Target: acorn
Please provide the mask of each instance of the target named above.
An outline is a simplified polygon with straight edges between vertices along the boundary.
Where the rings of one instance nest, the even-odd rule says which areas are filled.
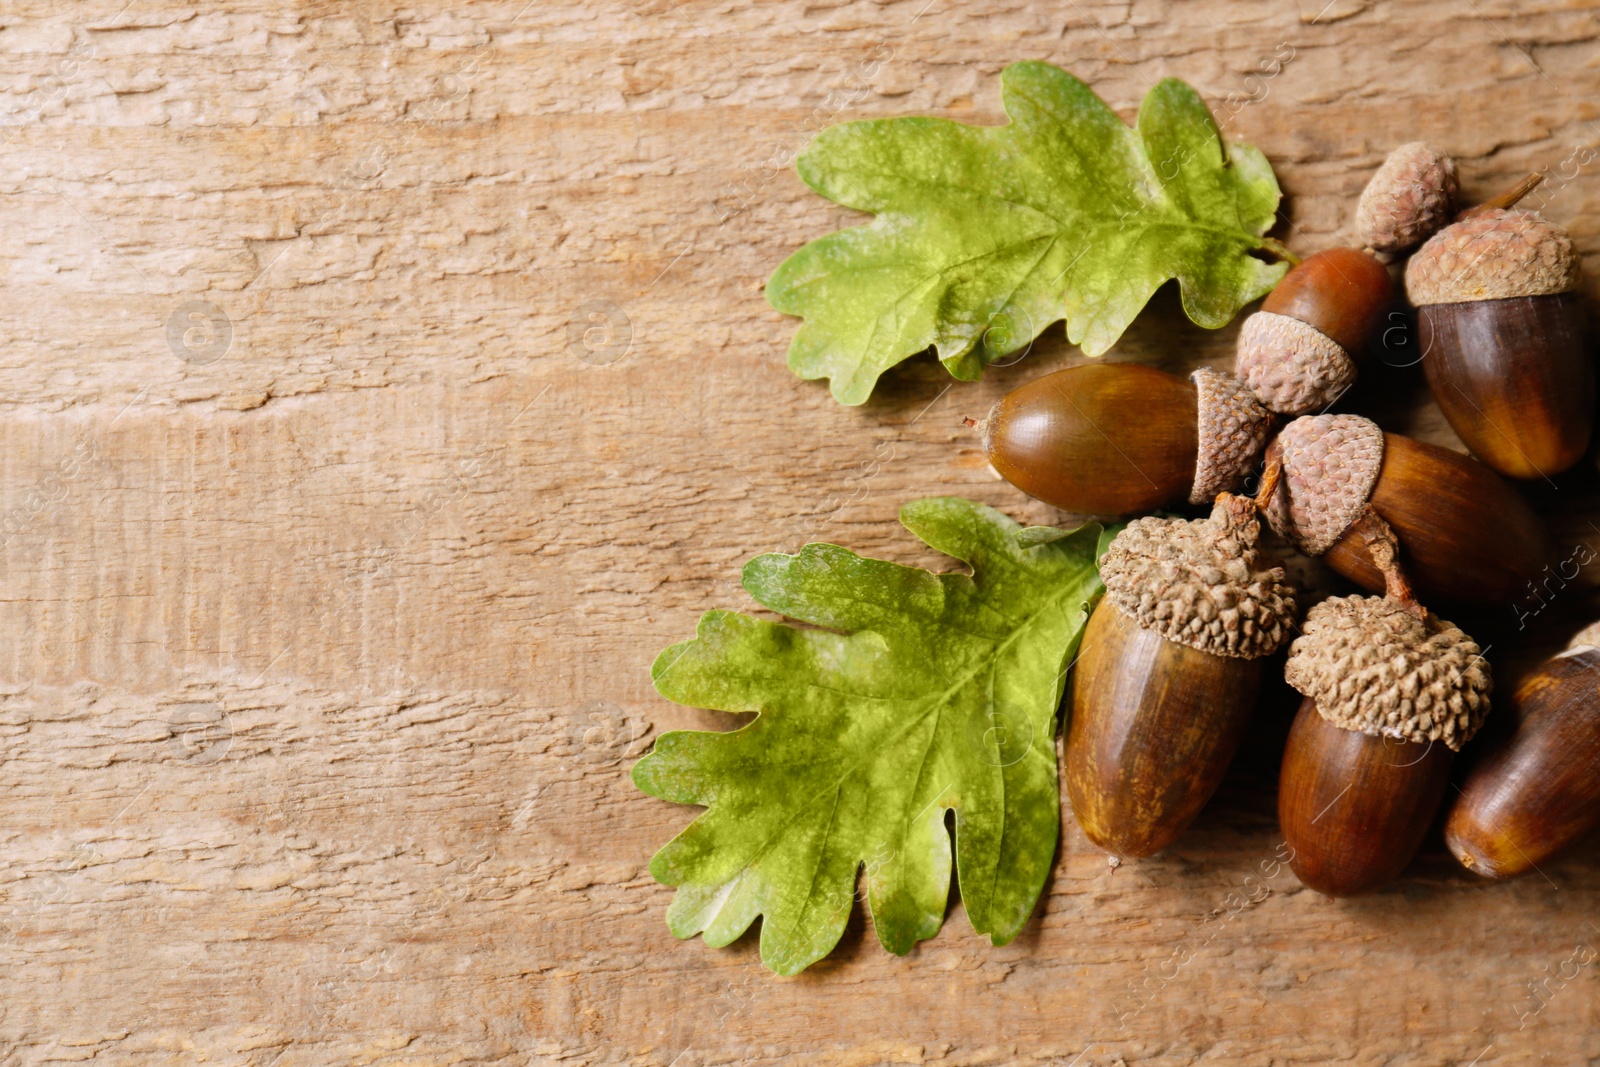
[[[1238,338],[1235,373],[1268,409],[1284,415],[1299,415],[1328,407],[1354,383],[1370,337],[1384,310],[1393,303],[1394,292],[1388,269],[1368,253],[1352,248],[1332,248],[1309,257],[1291,269],[1266,298],[1261,308],[1244,321]]]
[[[1220,493],[1209,518],[1191,521],[1150,517],[1134,520],[1114,539],[1099,563],[1106,592],[1086,627],[1073,676],[1070,725],[1064,752],[1067,797],[1085,833],[1096,845],[1120,857],[1143,858],[1164,849],[1188,827],[1217,788],[1237,748],[1256,701],[1264,658],[1285,643],[1294,621],[1295,601],[1281,564],[1260,548],[1261,526],[1251,499]]]
[[[1279,817],[1293,869],[1304,885],[1330,896],[1348,896],[1375,890],[1396,877],[1413,858],[1443,800],[1453,755],[1477,731],[1488,711],[1492,679],[1478,646],[1457,627],[1427,612],[1414,599],[1395,563],[1393,534],[1378,522],[1367,528],[1371,548],[1390,581],[1384,597],[1334,597],[1309,610],[1302,635],[1292,643],[1285,669],[1286,681],[1305,696],[1287,739],[1280,776]]]
[[[1509,878],[1532,870],[1600,826],[1600,623],[1582,630],[1561,653],[1542,664],[1517,688],[1510,701],[1516,730],[1469,771],[1447,819],[1444,838],[1453,855],[1470,870],[1490,878]]]
[[[1258,500],[1272,528],[1308,556],[1319,556],[1336,571],[1367,590],[1383,591],[1386,579],[1368,550],[1361,521],[1370,509],[1396,532],[1408,576],[1424,598],[1452,601],[1500,602],[1513,600],[1539,577],[1555,551],[1548,529],[1518,492],[1481,463],[1447,449],[1383,431],[1374,422],[1353,414],[1306,416],[1286,425],[1266,451],[1267,468],[1281,467],[1282,479],[1264,479]]]
[[[1542,478],[1568,469],[1585,454],[1590,440],[1595,388],[1593,357],[1586,338],[1585,317],[1576,293],[1580,262],[1566,231],[1533,212],[1496,207],[1474,212],[1437,233],[1408,261],[1405,276],[1407,294],[1418,309],[1418,333],[1426,378],[1446,419],[1472,452],[1493,469],[1512,478]]]
[[[1381,253],[1394,253],[1411,248],[1424,241],[1450,221],[1458,188],[1457,170],[1454,159],[1421,141],[1401,145],[1392,151],[1364,189],[1358,202],[1355,223],[1358,239],[1368,248]]]
[[[1365,248],[1337,247],[1315,254],[1293,268],[1265,300],[1260,310],[1246,319],[1239,335],[1235,372],[1271,411],[1293,416],[1327,408],[1353,385],[1367,353],[1368,342],[1394,304],[1394,288],[1386,265],[1375,253],[1387,254],[1417,244],[1449,220],[1457,187],[1454,160],[1419,141],[1396,148],[1363,191],[1356,213],[1356,228]]]
[[[1236,488],[1255,467],[1271,429],[1272,417],[1238,381],[1211,369],[1196,370],[1188,380],[1136,363],[1093,363],[1056,371],[1019,387],[994,404],[984,428],[984,447],[992,467],[1021,491],[1067,511],[1085,515],[1115,516],[1181,502],[1206,503],[1223,490]]]

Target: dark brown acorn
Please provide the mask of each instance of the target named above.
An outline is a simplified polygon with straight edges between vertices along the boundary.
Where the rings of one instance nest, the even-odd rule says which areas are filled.
[[[1349,896],[1375,890],[1396,877],[1413,858],[1443,799],[1453,755],[1477,730],[1489,708],[1490,674],[1476,644],[1456,627],[1428,614],[1412,597],[1394,563],[1393,533],[1373,518],[1363,528],[1391,583],[1384,597],[1334,597],[1308,611],[1302,635],[1292,644],[1285,679],[1306,696],[1289,734],[1280,777],[1279,817],[1295,873],[1306,886],[1330,896]]]
[[[1362,193],[1356,213],[1356,229],[1364,248],[1337,247],[1315,254],[1293,268],[1241,328],[1235,372],[1265,405],[1277,413],[1294,416],[1328,408],[1354,383],[1380,321],[1393,306],[1394,288],[1384,256],[1422,241],[1449,219],[1457,187],[1454,161],[1422,142],[1412,142],[1393,151]]]
[[[1136,519],[1113,541],[1099,564],[1107,592],[1088,623],[1074,671],[1065,771],[1068,800],[1087,837],[1118,857],[1144,858],[1168,846],[1188,827],[1215,791],[1233,757],[1257,699],[1263,657],[1277,649],[1290,633],[1295,607],[1282,565],[1259,548],[1260,524],[1251,500],[1223,493],[1206,520]]]
[[[1474,212],[1439,232],[1412,257],[1406,268],[1406,293],[1418,309],[1418,331],[1427,381],[1451,426],[1476,456],[1493,469],[1513,478],[1542,478],[1568,469],[1585,454],[1590,440],[1595,392],[1594,363],[1587,339],[1584,312],[1575,293],[1580,263],[1567,232],[1533,212],[1495,208]]]
[[[1264,483],[1261,503],[1271,526],[1307,555],[1320,556],[1335,570],[1368,590],[1382,591],[1386,581],[1354,524],[1370,506],[1397,534],[1408,576],[1425,599],[1492,602],[1513,600],[1539,579],[1554,550],[1547,527],[1515,489],[1477,461],[1443,448],[1382,431],[1375,423],[1355,415],[1324,415],[1297,419],[1283,429],[1267,450],[1268,469],[1281,464],[1282,481]]]
[[[1281,827],[1292,853],[1291,865],[1304,885],[1330,896],[1351,896],[1377,888],[1396,878],[1414,857],[1442,801],[1448,782],[1453,753],[1447,746],[1372,736],[1332,724],[1319,713],[1315,699],[1304,699],[1289,733],[1279,784],[1279,814]]]
[[[1180,502],[1203,503],[1242,482],[1258,460],[1271,426],[1271,417],[1234,378],[1208,369],[1197,370],[1188,380],[1153,368],[1127,363],[1091,363],[1054,372],[1019,387],[996,403],[985,424],[985,449],[992,467],[1020,490],[1061,509],[1083,515],[1115,516]]]
[[[1452,852],[1468,869],[1490,878],[1510,878],[1536,868],[1600,826],[1600,646],[1600,624],[1581,631],[1564,652],[1543,663],[1512,695],[1510,710],[1517,720],[1514,733],[1469,772],[1447,819],[1444,839]]]
[[[1295,416],[1327,407],[1355,382],[1368,339],[1383,310],[1392,303],[1394,292],[1388,269],[1371,255],[1354,248],[1335,248],[1314,254],[1293,268],[1267,297],[1259,311],[1246,318],[1239,335],[1235,371],[1269,410]]]

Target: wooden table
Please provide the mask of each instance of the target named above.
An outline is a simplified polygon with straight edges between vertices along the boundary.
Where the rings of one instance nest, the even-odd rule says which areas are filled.
[[[1018,58],[1052,60],[1085,78],[1125,116],[1168,74],[1197,86],[1233,136],[1264,149],[1287,191],[1284,240],[1303,253],[1338,241],[1368,174],[1397,142],[1426,137],[1457,154],[1468,196],[1484,196],[1531,169],[1549,170],[1545,211],[1571,229],[1600,285],[1600,50],[1595,13],[1579,3],[1299,3],[669,2],[387,4],[19,0],[3,14],[3,283],[0,659],[0,1064],[299,1064],[1581,1064],[1600,1058],[1596,967],[1563,964],[1600,940],[1597,844],[1510,885],[1485,885],[1455,867],[1436,838],[1403,882],[1374,898],[1338,904],[1259,870],[1278,844],[1272,783],[1291,700],[1271,694],[1224,792],[1174,850],[1115,870],[1069,825],[1045,899],[1019,939],[996,950],[954,910],[942,934],[902,960],[880,950],[860,913],[832,957],[793,980],[763,971],[752,935],[723,951],[671,938],[647,858],[693,814],[637,792],[627,770],[656,732],[733,720],[668,704],[651,690],[648,663],[715,605],[758,610],[736,583],[742,560],[814,536],[892,559],[949,568],[894,522],[900,503],[925,494],[966,494],[1033,523],[1066,519],[993,478],[962,418],[1037,374],[1082,360],[1054,327],[1020,363],[956,386],[925,356],[888,375],[868,405],[844,409],[783,365],[796,322],[767,308],[761,284],[788,252],[854,217],[807,191],[784,162],[825,124],[865,116],[927,114],[999,122],[998,70]],[[1504,682],[1600,611],[1592,566],[1518,629],[1510,604],[1472,620]],[[1165,290],[1109,357],[1181,369],[1228,362],[1235,331],[1191,327]],[[1352,404],[1398,431],[1453,444],[1414,369],[1373,372]],[[1532,490],[1566,545],[1600,545],[1600,480],[1590,467]]]

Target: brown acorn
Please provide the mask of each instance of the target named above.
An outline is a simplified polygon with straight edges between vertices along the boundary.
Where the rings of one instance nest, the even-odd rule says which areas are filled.
[[[1351,248],[1333,248],[1311,256],[1290,270],[1264,301],[1260,310],[1244,320],[1238,340],[1235,373],[1268,408],[1280,414],[1299,415],[1328,407],[1354,383],[1369,337],[1383,310],[1393,301],[1393,287],[1387,268],[1366,252]]]
[[[1358,202],[1355,223],[1358,237],[1365,246],[1379,253],[1399,252],[1421,243],[1450,221],[1458,188],[1456,165],[1452,157],[1422,141],[1406,143],[1392,151],[1364,189]]]
[[[1051,373],[1017,388],[995,404],[985,424],[985,451],[995,470],[1022,491],[1066,511],[1087,515],[1114,516],[1179,502],[1204,503],[1223,490],[1237,487],[1256,464],[1272,425],[1272,418],[1234,378],[1209,369],[1196,370],[1188,380],[1153,368],[1127,363],[1093,363]]]
[[[1554,550],[1548,529],[1517,491],[1482,464],[1446,449],[1385,432],[1368,419],[1344,414],[1303,417],[1286,426],[1267,449],[1267,467],[1282,466],[1282,480],[1264,482],[1260,503],[1273,528],[1308,556],[1320,556],[1335,570],[1368,590],[1382,591],[1386,580],[1354,524],[1370,507],[1397,533],[1408,576],[1424,598],[1441,600],[1492,602],[1513,600],[1540,577]]]
[[[1543,478],[1569,468],[1583,456],[1590,440],[1595,389],[1593,358],[1586,335],[1585,316],[1575,291],[1580,261],[1565,230],[1528,211],[1493,208],[1473,213],[1439,232],[1412,257],[1406,268],[1406,293],[1418,309],[1418,331],[1427,381],[1451,426],[1476,456],[1493,469],[1513,478]]]
[[[1150,856],[1169,845],[1190,824],[1215,791],[1235,753],[1257,698],[1263,658],[1281,646],[1293,625],[1295,603],[1282,566],[1259,547],[1260,523],[1251,500],[1223,493],[1205,520],[1146,518],[1133,521],[1114,540],[1099,563],[1107,593],[1089,620],[1074,671],[1065,770],[1067,798],[1089,840],[1120,857]]]
[[[1467,869],[1490,878],[1509,878],[1532,870],[1600,826],[1600,661],[1600,624],[1581,631],[1564,652],[1543,663],[1512,695],[1510,710],[1517,720],[1514,733],[1469,772],[1448,817],[1444,837],[1451,851]]]
[[[1235,372],[1273,412],[1294,416],[1330,407],[1354,382],[1380,319],[1393,302],[1394,288],[1386,265],[1374,253],[1390,253],[1421,241],[1447,220],[1456,192],[1455,165],[1449,157],[1418,141],[1394,150],[1364,191],[1357,208],[1356,227],[1365,249],[1336,247],[1316,254],[1295,266],[1268,296],[1259,311],[1245,319],[1239,336]]]
[[[1284,678],[1305,696],[1285,748],[1280,780],[1279,817],[1295,873],[1306,886],[1330,896],[1350,896],[1374,890],[1396,877],[1415,855],[1443,799],[1453,755],[1476,732],[1489,708],[1490,674],[1477,645],[1456,627],[1431,615],[1415,602],[1394,564],[1393,533],[1375,519],[1364,528],[1391,582],[1384,597],[1334,597],[1309,610],[1302,635],[1292,643]]]

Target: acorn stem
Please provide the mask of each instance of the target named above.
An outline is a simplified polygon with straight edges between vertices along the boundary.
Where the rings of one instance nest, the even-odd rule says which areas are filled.
[[[1464,210],[1457,215],[1457,221],[1477,216],[1492,210],[1512,207],[1526,196],[1543,181],[1544,176],[1542,172],[1531,173],[1509,188],[1497,195],[1471,208]]]
[[[1301,258],[1292,252],[1284,245],[1275,239],[1263,236],[1260,240],[1259,247],[1293,266],[1297,266],[1302,262]]]
[[[1214,515],[1220,510],[1225,525],[1235,533],[1241,533],[1249,529],[1254,525],[1255,532],[1248,535],[1253,538],[1259,536],[1259,510],[1253,498],[1225,492],[1221,492],[1214,500]]]
[[[1276,493],[1281,480],[1283,469],[1281,460],[1276,458],[1269,461],[1265,467],[1257,493],[1253,499],[1253,503],[1257,510],[1264,513],[1268,504]]]
[[[969,416],[964,416],[961,421],[963,425],[969,428],[975,428],[979,426],[979,422]]]
[[[1399,564],[1397,539],[1392,527],[1368,504],[1349,529],[1361,538],[1376,567],[1384,577],[1386,597],[1420,619],[1427,619],[1427,611],[1416,599],[1414,593]]]

